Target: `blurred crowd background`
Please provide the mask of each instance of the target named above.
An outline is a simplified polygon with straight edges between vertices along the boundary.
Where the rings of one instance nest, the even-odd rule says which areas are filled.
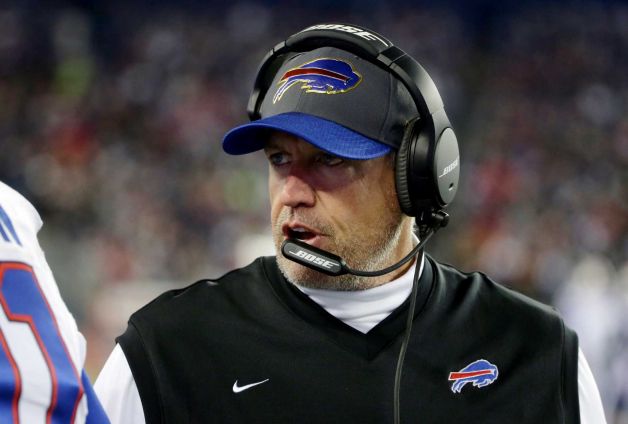
[[[439,87],[461,144],[461,186],[451,210],[451,224],[430,242],[429,253],[464,270],[482,270],[500,282],[557,307],[580,336],[581,345],[597,377],[609,423],[628,423],[628,55],[628,3],[617,1],[428,2],[324,1],[296,5],[283,1],[214,2],[208,1],[100,1],[5,1],[0,4],[0,179],[19,190],[38,207],[45,223],[40,237],[63,294],[88,341],[88,369],[95,378],[131,312],[161,291],[219,275],[262,254],[272,254],[266,187],[267,166],[262,154],[231,158],[222,153],[220,141],[226,130],[246,121],[245,106],[258,63],[267,51],[285,37],[315,22],[334,21],[359,23],[385,35],[427,67]]]

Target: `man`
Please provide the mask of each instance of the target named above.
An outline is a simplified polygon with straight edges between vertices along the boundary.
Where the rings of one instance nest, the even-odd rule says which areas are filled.
[[[56,283],[37,240],[37,233],[43,224],[36,210],[25,198],[4,183],[0,182],[0,423],[109,423],[108,419],[94,393],[83,367],[85,356],[85,340],[78,330],[74,320],[60,296]]]
[[[457,186],[459,164],[457,143],[434,84],[422,68],[382,36],[354,25],[324,24],[305,29],[275,47],[262,63],[248,108],[254,121],[227,133],[222,146],[227,153],[240,154],[263,150],[268,160],[272,230],[278,255],[259,259],[216,280],[203,280],[185,289],[167,292],[133,315],[95,385],[113,422],[242,422],[307,423],[336,422],[365,423],[400,422],[445,423],[451,422],[600,423],[605,422],[594,380],[577,345],[577,337],[551,309],[503,288],[480,273],[464,274],[416,251],[448,218],[442,209],[452,200]],[[412,232],[416,221],[421,243]]]

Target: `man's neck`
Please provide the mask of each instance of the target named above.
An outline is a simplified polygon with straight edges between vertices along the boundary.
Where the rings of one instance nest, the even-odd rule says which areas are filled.
[[[389,265],[392,265],[400,261],[419,243],[418,237],[410,230],[403,230],[396,250],[395,261]],[[388,275],[388,282],[394,281],[406,273],[413,265],[415,261],[411,260],[406,264],[402,266]]]

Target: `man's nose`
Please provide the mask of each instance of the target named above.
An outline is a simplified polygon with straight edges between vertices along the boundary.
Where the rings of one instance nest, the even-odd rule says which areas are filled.
[[[294,208],[299,207],[311,207],[315,205],[316,198],[315,192],[313,188],[304,177],[295,173],[290,173],[284,180],[284,182],[280,196],[280,201],[286,206]]]

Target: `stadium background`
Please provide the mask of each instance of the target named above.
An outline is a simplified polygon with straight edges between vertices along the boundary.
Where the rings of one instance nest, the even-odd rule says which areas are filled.
[[[458,134],[462,152],[462,183],[451,211],[452,221],[427,248],[433,255],[466,270],[480,269],[503,283],[559,308],[579,336],[600,387],[609,423],[628,423],[628,87],[628,4],[618,1],[429,2],[323,1],[297,5],[283,1],[234,2],[168,1],[4,1],[0,5],[0,178],[26,195],[40,210],[45,223],[41,238],[62,293],[88,341],[88,370],[95,377],[130,313],[162,290],[220,274],[272,250],[269,233],[265,162],[261,154],[234,158],[223,155],[219,143],[225,130],[245,121],[245,104],[258,62],[272,45],[307,25],[325,21],[355,22],[379,31],[422,62],[435,79]]]

